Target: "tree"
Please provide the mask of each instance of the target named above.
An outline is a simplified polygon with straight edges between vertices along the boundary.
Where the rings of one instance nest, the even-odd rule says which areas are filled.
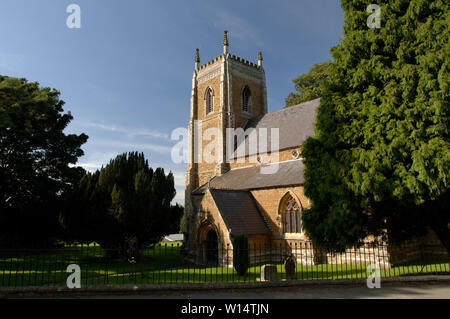
[[[359,243],[368,235],[383,236],[390,242],[398,242],[425,233],[427,227],[432,228],[446,248],[450,251],[450,239],[448,225],[450,221],[449,198],[450,161],[449,136],[449,94],[450,47],[448,35],[450,31],[450,13],[448,1],[402,0],[380,1],[382,28],[369,29],[366,25],[368,14],[365,10],[371,1],[356,1],[342,0],[344,14],[344,36],[339,45],[331,49],[334,60],[328,67],[329,78],[325,81],[316,121],[315,136],[307,140],[303,149],[305,168],[305,194],[312,200],[312,208],[303,215],[304,226],[311,239],[321,246],[334,250],[342,250],[346,247]]]
[[[22,79],[0,76],[0,235],[7,242],[14,242],[43,240],[56,234],[58,230],[58,210],[61,204],[62,194],[69,190],[83,173],[83,169],[71,167],[83,153],[81,146],[89,138],[84,134],[65,134],[64,130],[73,118],[70,112],[64,113],[63,107],[64,102],[59,99],[60,92],[54,89],[39,87],[39,83],[35,82],[29,83],[26,79]]]
[[[163,168],[151,169],[143,153],[132,152],[119,155],[105,167],[94,173],[88,173],[81,179],[77,188],[69,195],[67,201],[68,205],[60,218],[65,230],[71,235],[71,240],[92,241],[97,241],[105,248],[117,249],[129,239],[136,240],[139,248],[147,244],[155,243],[164,235],[178,230],[183,208],[178,206],[172,206],[171,202],[176,194],[172,172],[166,175]]]
[[[182,234],[184,230],[184,206],[181,205],[177,203],[175,205],[171,205],[171,216],[173,216],[173,220],[174,222],[169,225],[170,227],[167,232],[167,234]]]
[[[323,63],[314,64],[308,73],[302,75],[292,80],[295,85],[296,93],[291,92],[285,100],[287,107],[295,105],[321,97],[323,83],[328,76],[328,67],[331,62],[321,62]]]

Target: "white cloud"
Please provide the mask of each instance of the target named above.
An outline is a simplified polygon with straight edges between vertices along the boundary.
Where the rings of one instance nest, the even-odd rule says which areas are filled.
[[[98,146],[105,146],[109,148],[113,148],[118,149],[119,153],[123,152],[136,151],[151,151],[162,154],[171,154],[172,147],[168,145],[155,144],[151,143],[138,143],[122,141],[105,139],[97,139],[91,143]]]
[[[106,131],[115,132],[127,135],[128,137],[133,138],[137,136],[145,136],[164,139],[167,140],[169,139],[169,134],[161,132],[144,128],[130,128],[119,126],[112,124],[108,124],[92,122],[88,122],[83,125],[89,127],[90,127]]]
[[[87,171],[94,172],[102,167],[107,165],[111,159],[115,158],[119,153],[117,152],[102,152],[96,151],[94,152],[93,152],[88,155],[83,156],[80,160],[75,166],[80,166],[87,170]]]
[[[172,172],[174,176],[174,180],[175,186],[183,187],[184,189],[185,183],[185,176],[184,172]]]
[[[178,203],[184,206],[185,202],[184,204],[185,196],[184,189],[177,189],[177,191],[176,195],[172,201],[172,204],[177,203]]]
[[[84,168],[86,170],[92,172],[97,170],[101,168],[102,164],[103,165],[105,164],[98,162],[89,162],[85,163],[79,163],[76,165],[74,166],[79,166]]]

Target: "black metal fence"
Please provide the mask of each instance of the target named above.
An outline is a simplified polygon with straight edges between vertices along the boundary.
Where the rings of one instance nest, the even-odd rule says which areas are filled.
[[[244,275],[238,275],[233,264],[233,259],[236,252],[230,246],[213,248],[201,247],[193,251],[186,250],[181,243],[162,242],[139,251],[104,249],[97,244],[81,245],[61,245],[57,248],[35,249],[0,249],[0,287],[51,286],[62,286],[79,284],[84,286],[140,284],[220,283],[227,282],[258,282],[266,280],[312,280],[335,279],[366,278],[371,275],[378,275],[382,277],[394,277],[437,274],[450,274],[450,260],[447,253],[432,245],[426,244],[391,247],[380,244],[353,248],[339,254],[328,253],[315,248],[310,242],[298,241],[294,242],[265,245],[251,244],[247,251],[239,252],[248,256],[248,268]]]

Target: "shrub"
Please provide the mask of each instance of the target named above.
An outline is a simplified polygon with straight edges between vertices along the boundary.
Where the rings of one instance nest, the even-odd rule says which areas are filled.
[[[233,264],[239,276],[244,276],[247,272],[249,265],[248,239],[246,235],[239,235],[234,238],[233,245]]]

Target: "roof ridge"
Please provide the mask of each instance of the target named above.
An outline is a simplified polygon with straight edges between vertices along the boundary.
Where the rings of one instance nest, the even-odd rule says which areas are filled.
[[[277,113],[282,112],[289,110],[293,108],[298,108],[306,106],[306,103],[309,103],[316,100],[320,100],[320,98],[317,98],[312,100],[304,102],[303,102],[299,104],[287,107],[284,107],[278,110],[270,112],[263,114],[247,119],[244,126],[242,127],[245,129],[247,128],[247,124],[251,123],[251,121],[256,121],[254,120],[262,119],[267,116],[270,115]]]
[[[248,190],[242,189],[233,189],[229,188],[231,189],[225,188],[211,188],[208,190],[213,191],[230,192],[249,192]]]
[[[271,112],[266,113],[261,116],[264,116],[270,114],[276,113],[279,112],[288,110],[295,107],[302,107],[306,105],[306,103],[308,103],[316,100],[320,100],[320,98],[315,98],[317,99],[314,99],[307,101],[294,105],[287,107],[286,106],[278,110]]]
[[[271,165],[284,163],[286,162],[299,161],[303,161],[303,160],[302,156],[301,158],[294,159],[282,161],[270,163],[259,164],[251,165],[240,167],[233,168],[229,170],[225,173],[222,175],[224,175],[231,171],[248,168],[256,167],[267,166]],[[214,177],[216,177],[215,175]]]

